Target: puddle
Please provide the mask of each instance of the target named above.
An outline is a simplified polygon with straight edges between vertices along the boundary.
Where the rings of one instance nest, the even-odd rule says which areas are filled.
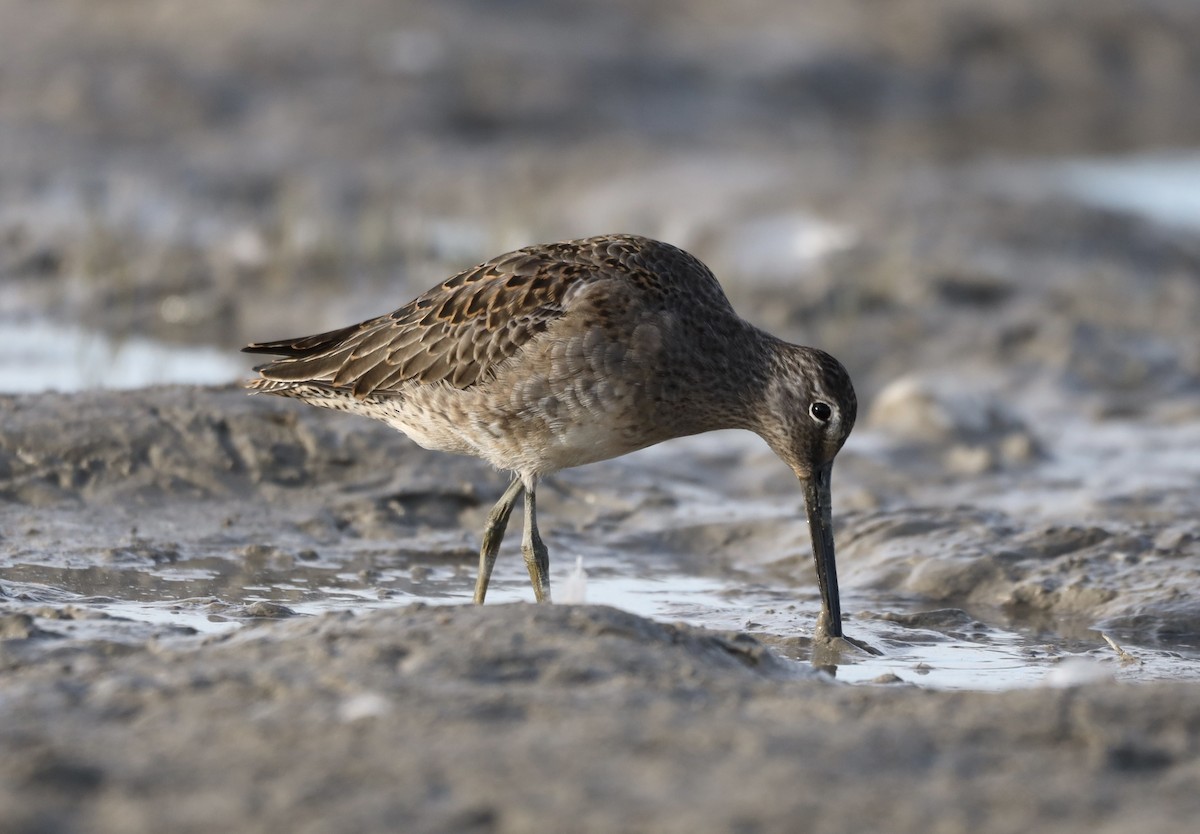
[[[141,337],[131,337],[119,340],[73,325],[42,321],[30,322],[0,321],[0,393],[30,393],[55,390],[65,392],[96,388],[127,389],[166,384],[187,384],[208,385],[229,383],[245,375],[248,364],[217,348],[172,346]]]
[[[1083,159],[1066,162],[1058,166],[1057,181],[1068,191],[1084,201],[1103,207],[1139,214],[1156,222],[1200,228],[1200,154],[1179,152],[1172,154],[1137,155],[1110,159]]]
[[[222,633],[261,618],[407,606],[413,603],[470,604],[476,567],[471,560],[430,561],[372,548],[347,563],[300,562],[284,558],[250,566],[217,553],[199,554],[162,566],[90,564],[73,569],[25,563],[5,568],[3,590],[9,609],[39,614],[54,606],[85,612],[74,619],[39,619],[39,628],[72,639],[138,643],[155,636]],[[1200,680],[1200,646],[1173,644],[1170,649],[1123,644],[1124,658],[1096,632],[1083,629],[1069,636],[1013,625],[997,625],[1005,616],[990,611],[984,620],[954,608],[930,612],[930,607],[895,595],[843,593],[847,634],[880,650],[881,656],[846,656],[833,673],[846,683],[902,683],[936,689],[993,690],[1073,685],[1098,681]],[[652,619],[753,634],[780,654],[806,666],[809,660],[808,640],[819,605],[814,591],[780,588],[739,578],[727,580],[665,572],[648,575],[631,563],[587,565],[586,602],[614,606]],[[531,601],[531,593],[519,555],[498,562],[487,604]],[[560,596],[571,581],[574,566],[566,558],[551,574]]]
[[[1111,157],[1088,157],[1041,163],[996,163],[982,166],[983,175],[993,189],[1019,197],[1043,197],[1048,193],[1064,194],[1093,206],[1136,214],[1154,222],[1191,229],[1200,228],[1200,152],[1181,151]]]

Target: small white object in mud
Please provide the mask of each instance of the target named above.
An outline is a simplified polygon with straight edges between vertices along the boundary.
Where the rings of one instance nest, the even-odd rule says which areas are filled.
[[[383,717],[389,714],[392,708],[391,703],[387,697],[375,692],[361,692],[345,698],[338,706],[338,718],[344,723],[352,723],[360,720]]]
[[[1111,681],[1113,677],[1109,668],[1096,661],[1081,657],[1070,657],[1062,661],[1049,671],[1042,681],[1043,686],[1051,688],[1065,688]]]
[[[559,602],[565,604],[586,604],[586,590],[588,574],[583,566],[583,556],[577,556],[574,569],[564,584],[559,596]]]

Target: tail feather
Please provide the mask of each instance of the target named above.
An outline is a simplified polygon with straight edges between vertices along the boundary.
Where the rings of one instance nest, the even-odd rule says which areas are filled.
[[[269,354],[283,357],[253,368],[263,377],[247,382],[247,388],[264,393],[282,393],[291,389],[296,382],[329,383],[344,360],[338,347],[362,328],[361,323],[310,336],[266,342],[253,343],[243,348],[242,352]]]
[[[310,336],[266,342],[254,343],[242,348],[242,352],[268,354],[299,358],[306,357],[335,347],[360,328],[359,324],[349,326]]]
[[[259,377],[243,381],[243,386],[252,394],[266,394],[298,399],[313,405],[355,412],[361,404],[350,392],[321,381],[291,381]]]
[[[246,380],[242,383],[243,387],[254,393],[282,394],[288,391],[294,387],[294,383],[286,382],[259,377]]]

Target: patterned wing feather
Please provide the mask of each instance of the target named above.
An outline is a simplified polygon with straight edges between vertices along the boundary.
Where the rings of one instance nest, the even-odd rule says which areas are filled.
[[[603,270],[559,244],[521,249],[457,274],[393,313],[326,333],[301,338],[252,344],[243,349],[248,352],[276,354],[285,357],[257,368],[265,381],[316,383],[351,391],[358,397],[391,392],[411,381],[423,383],[443,382],[462,389],[484,380],[495,366],[512,355],[564,313],[564,297],[574,284],[599,277]]]

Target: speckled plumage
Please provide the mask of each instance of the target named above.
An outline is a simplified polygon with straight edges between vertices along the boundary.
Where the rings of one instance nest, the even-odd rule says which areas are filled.
[[[755,430],[804,481],[829,466],[855,422],[856,400],[846,369],[825,352],[780,341],[738,318],[710,270],[690,254],[667,244],[632,235],[611,235],[522,248],[461,272],[388,315],[320,335],[249,345],[246,350],[284,357],[256,369],[261,375],[247,387],[383,420],[427,448],[473,455],[518,474],[530,504],[537,478],[561,469],[613,457],[672,438],[726,427]],[[815,402],[831,409],[826,421],[811,415]],[[533,514],[527,503],[527,527]]]

